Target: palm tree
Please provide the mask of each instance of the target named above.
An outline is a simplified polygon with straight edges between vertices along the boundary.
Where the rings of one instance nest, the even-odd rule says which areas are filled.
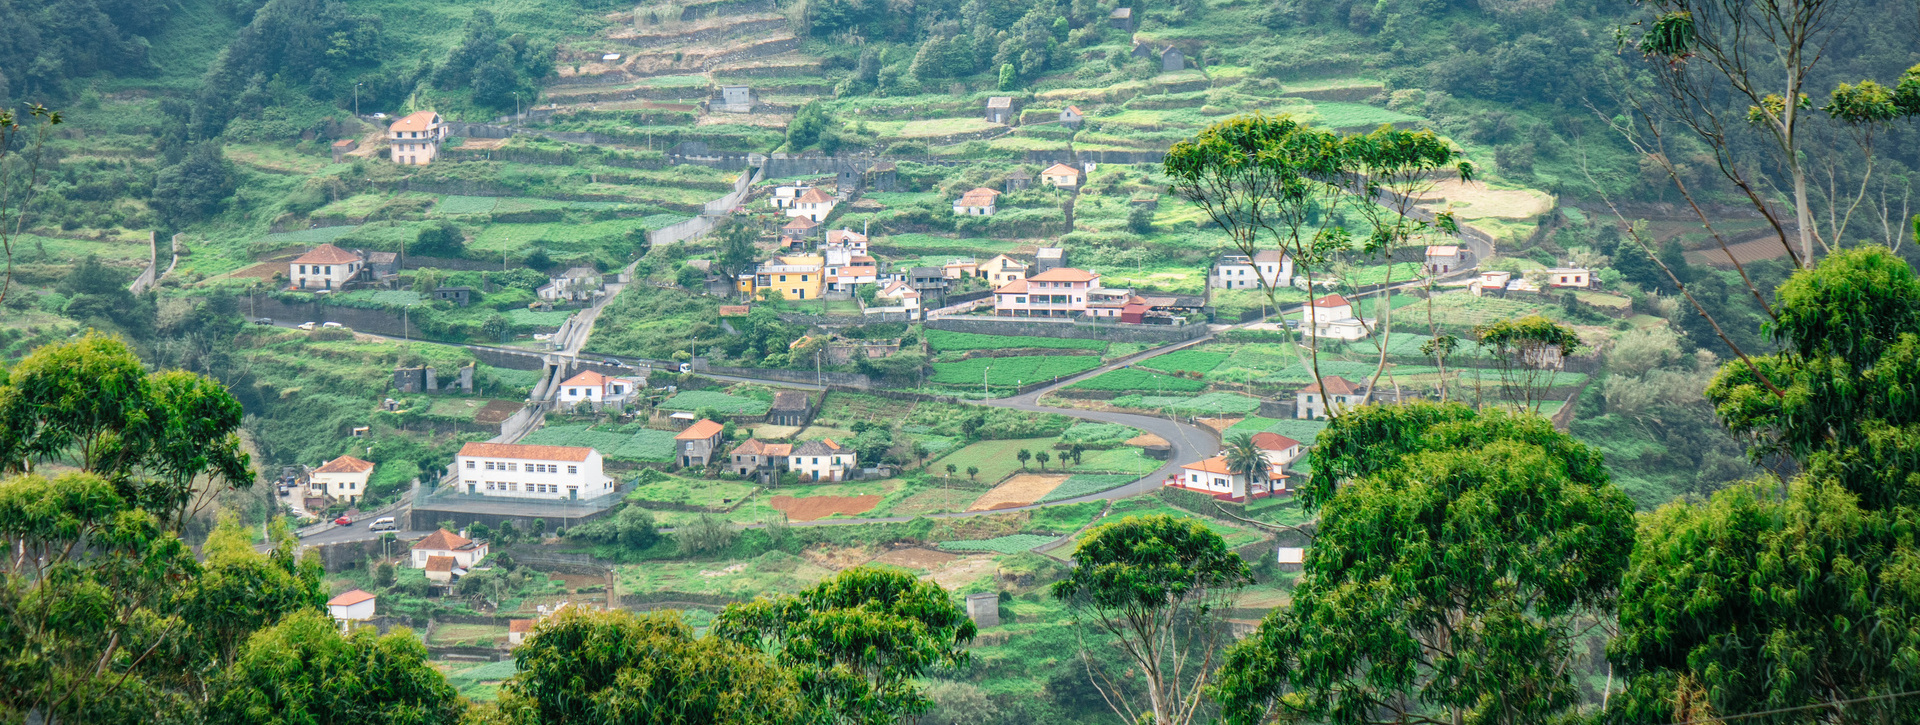
[[[1240,433],[1226,439],[1226,447],[1223,453],[1230,470],[1236,474],[1245,476],[1248,483],[1248,493],[1252,492],[1253,481],[1265,480],[1270,467],[1263,450],[1254,444],[1251,434]]]
[[[945,464],[945,470],[948,475],[947,478],[953,478],[957,471],[957,466],[952,463]]]
[[[1016,457],[1022,466],[1025,470],[1028,461],[1034,456],[1028,449],[1022,448],[1017,451]]]
[[[1051,455],[1046,450],[1038,453],[1035,457],[1044,471],[1048,462],[1052,459]]]
[[[978,466],[970,466],[965,470],[969,476],[970,480],[975,480],[979,471]]]

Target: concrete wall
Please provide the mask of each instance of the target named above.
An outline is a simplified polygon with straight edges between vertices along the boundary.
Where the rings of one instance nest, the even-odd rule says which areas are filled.
[[[1093,339],[1137,343],[1165,343],[1189,340],[1207,335],[1207,327],[1203,325],[1163,326],[1054,322],[1030,319],[942,318],[926,321],[925,326],[932,329],[983,334],[1010,335],[1076,339]]]
[[[742,368],[715,366],[708,365],[704,358],[696,358],[694,362],[694,372],[699,373],[747,377],[811,385],[822,381],[831,385],[840,385],[862,388],[872,387],[873,381],[865,374],[826,372],[817,374],[813,371],[777,369]]]
[[[490,528],[497,528],[502,523],[510,521],[521,531],[526,531],[535,518],[545,519],[549,533],[559,527],[570,527],[606,516],[612,508],[606,508],[596,511],[581,509],[564,512],[541,511],[532,513],[514,514],[484,513],[459,509],[451,505],[444,505],[440,508],[423,508],[417,505],[409,512],[409,528],[418,531],[430,532],[445,521],[453,521],[457,527],[465,529],[476,523],[484,523]]]

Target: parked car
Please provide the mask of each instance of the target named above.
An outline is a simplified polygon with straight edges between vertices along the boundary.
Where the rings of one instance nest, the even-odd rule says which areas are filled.
[[[274,324],[273,319],[268,317],[262,317],[256,318],[251,322],[256,325],[270,326]]]
[[[323,323],[321,327],[328,328],[342,328],[345,326],[340,323],[328,321]]]
[[[693,366],[689,363],[680,363],[678,366],[678,372],[683,373],[689,373],[693,372]]]
[[[297,326],[297,329],[308,331],[314,330],[318,327],[316,323],[309,321],[310,322],[303,323]]]
[[[380,517],[370,524],[369,529],[373,531],[390,531],[398,529],[394,517]]]
[[[340,526],[350,526],[353,522],[351,518],[344,515],[334,520],[335,525]]]

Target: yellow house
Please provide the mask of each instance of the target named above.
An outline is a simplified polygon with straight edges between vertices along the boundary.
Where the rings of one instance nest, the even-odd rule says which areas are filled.
[[[825,259],[818,255],[789,255],[777,257],[760,266],[755,275],[753,295],[765,289],[777,290],[787,301],[819,299],[824,288],[825,275],[824,271]]]
[[[977,276],[987,279],[991,287],[997,288],[1013,281],[1026,278],[1030,267],[1027,263],[1012,259],[1003,253],[977,266]]]

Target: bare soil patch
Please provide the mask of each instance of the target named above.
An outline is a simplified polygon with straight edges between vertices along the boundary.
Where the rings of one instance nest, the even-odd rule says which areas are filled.
[[[1528,219],[1545,213],[1553,208],[1553,197],[1543,192],[1529,189],[1494,189],[1481,182],[1463,182],[1457,178],[1438,181],[1432,190],[1418,198],[1420,204],[1443,206],[1451,202],[1457,215],[1464,219],[1498,218],[1511,219]]]
[[[523,407],[521,403],[515,401],[499,400],[488,401],[474,416],[474,422],[480,424],[500,424],[509,419]]]
[[[283,263],[273,263],[269,262],[255,265],[231,272],[225,276],[232,278],[241,278],[270,279],[277,273],[284,273],[288,266]]]
[[[1243,418],[1198,418],[1198,422],[1214,430],[1221,435],[1225,435],[1227,429],[1241,421]]]
[[[911,547],[900,549],[890,550],[873,559],[874,563],[886,564],[921,570],[932,570],[962,558],[957,555],[920,547]]]
[[[459,148],[470,150],[488,150],[502,148],[510,138],[482,138],[468,137]]]
[[[928,489],[914,494],[900,501],[892,510],[895,515],[909,516],[927,513],[964,510],[978,495],[977,491],[950,489]]]
[[[984,577],[991,577],[999,570],[992,554],[970,555],[944,565],[933,571],[926,577],[950,590],[957,589]]]
[[[969,507],[968,511],[981,511],[1024,506],[1039,500],[1066,480],[1069,476],[1053,474],[1017,474],[981,496]]]
[[[853,567],[872,559],[871,551],[864,547],[838,547],[827,545],[808,548],[801,553],[802,557],[809,562],[828,569],[839,570]]]
[[[837,514],[853,515],[870,511],[881,501],[881,495],[869,494],[858,496],[818,496],[799,498],[783,495],[774,497],[771,502],[772,507],[783,512],[793,521],[811,521]]]
[[[1124,442],[1124,445],[1138,447],[1165,446],[1169,443],[1163,438],[1154,434],[1148,433],[1143,434],[1130,439]]]

